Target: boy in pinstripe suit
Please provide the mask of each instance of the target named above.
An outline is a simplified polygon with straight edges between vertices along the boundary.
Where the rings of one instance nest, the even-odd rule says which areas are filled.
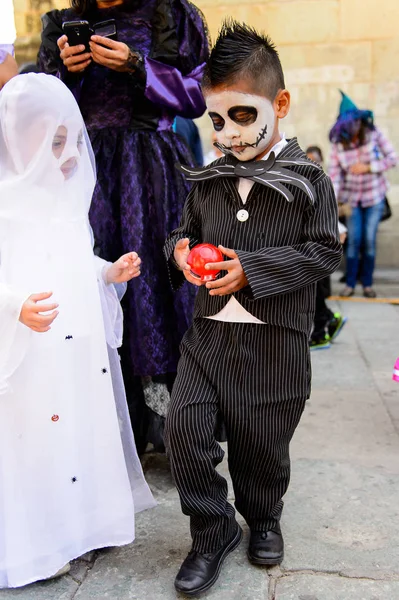
[[[227,499],[227,482],[214,468],[223,458],[223,452],[215,438],[215,425],[220,415],[226,426],[230,469],[235,495],[235,506],[245,519],[250,529],[248,556],[251,563],[259,565],[279,564],[283,558],[283,540],[279,524],[290,473],[289,444],[310,393],[309,338],[313,319],[316,282],[336,270],[342,253],[337,228],[337,207],[331,182],[319,166],[308,159],[295,138],[288,141],[279,133],[278,123],[289,111],[290,101],[278,55],[270,39],[243,25],[229,21],[223,27],[206,67],[203,84],[208,111],[217,135],[217,144],[225,156],[204,169],[184,169],[189,179],[196,182],[188,197],[179,228],[171,233],[165,246],[172,284],[176,289],[185,279],[199,287],[193,324],[182,341],[182,353],[166,426],[166,440],[172,471],[180,496],[183,513],[189,515],[193,545],[175,580],[176,590],[193,596],[211,587],[217,578],[224,559],[241,542],[242,532],[235,518],[235,511]],[[214,281],[203,283],[191,274],[187,259],[190,248],[202,241],[218,245],[227,258],[226,262],[209,264],[210,269],[222,269],[223,275]]]

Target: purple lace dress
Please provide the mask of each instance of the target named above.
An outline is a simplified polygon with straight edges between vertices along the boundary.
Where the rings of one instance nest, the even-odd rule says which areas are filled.
[[[172,293],[162,249],[167,234],[177,227],[189,186],[175,168],[177,162],[190,163],[190,154],[182,139],[173,133],[172,124],[176,115],[191,118],[199,117],[206,110],[199,85],[203,64],[208,55],[208,42],[203,19],[197,8],[186,0],[131,0],[126,4],[108,9],[96,10],[82,17],[92,23],[115,18],[119,39],[144,56],[145,79],[126,73],[119,73],[93,63],[86,70],[83,76],[68,73],[62,65],[56,43],[64,21],[82,19],[72,10],[52,11],[43,18],[44,29],[38,59],[40,70],[60,76],[74,93],[80,105],[96,156],[98,180],[93,199],[90,217],[99,254],[111,262],[127,251],[137,251],[142,259],[142,275],[130,282],[124,299],[125,333],[121,354],[124,377],[137,445],[141,449],[147,440],[160,446],[168,396],[157,383],[171,387],[179,358],[179,343],[192,318],[194,287],[186,284],[178,294]],[[149,412],[145,406],[146,400],[153,410]]]

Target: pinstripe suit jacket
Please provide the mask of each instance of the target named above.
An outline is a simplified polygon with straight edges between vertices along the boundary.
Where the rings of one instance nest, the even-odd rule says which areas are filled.
[[[313,323],[316,281],[335,271],[339,264],[342,252],[338,231],[337,203],[330,179],[324,172],[307,166],[293,166],[293,170],[310,180],[316,191],[316,200],[313,206],[305,193],[286,183],[295,198],[290,203],[280,194],[260,183],[254,183],[244,208],[249,212],[248,221],[240,222],[237,218],[237,212],[244,207],[234,178],[221,177],[196,183],[188,196],[179,227],[168,236],[164,249],[173,288],[178,289],[184,280],[184,275],[174,266],[173,253],[176,241],[186,237],[190,238],[190,246],[204,242],[227,247],[236,251],[248,281],[248,286],[233,294],[246,310],[265,323],[286,327],[310,334]],[[230,296],[210,296],[208,290],[203,285],[199,290],[196,300],[194,317],[204,317],[217,314],[229,300]],[[278,156],[307,158],[294,137]],[[213,164],[220,164],[232,159],[224,157]]]

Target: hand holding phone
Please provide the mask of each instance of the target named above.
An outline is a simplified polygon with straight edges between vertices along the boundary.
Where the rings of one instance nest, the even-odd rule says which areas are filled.
[[[125,43],[119,42],[109,38],[96,35],[92,35],[90,43],[91,54],[94,62],[111,69],[120,72],[129,72],[129,64],[130,48]]]
[[[85,45],[70,45],[67,36],[63,35],[58,39],[57,44],[60,50],[60,56],[63,63],[69,72],[80,73],[84,71],[91,62],[92,58],[90,52],[85,52]]]

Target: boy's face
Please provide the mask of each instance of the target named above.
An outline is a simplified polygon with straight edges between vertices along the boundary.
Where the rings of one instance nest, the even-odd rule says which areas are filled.
[[[322,161],[320,154],[316,152],[307,152],[307,157],[314,162],[315,162],[321,165]]]
[[[230,87],[217,88],[204,92],[209,115],[216,133],[217,142],[232,153],[239,161],[249,161],[266,153],[278,132],[277,121],[278,116],[276,106],[268,98],[250,93],[246,85],[234,85]]]

